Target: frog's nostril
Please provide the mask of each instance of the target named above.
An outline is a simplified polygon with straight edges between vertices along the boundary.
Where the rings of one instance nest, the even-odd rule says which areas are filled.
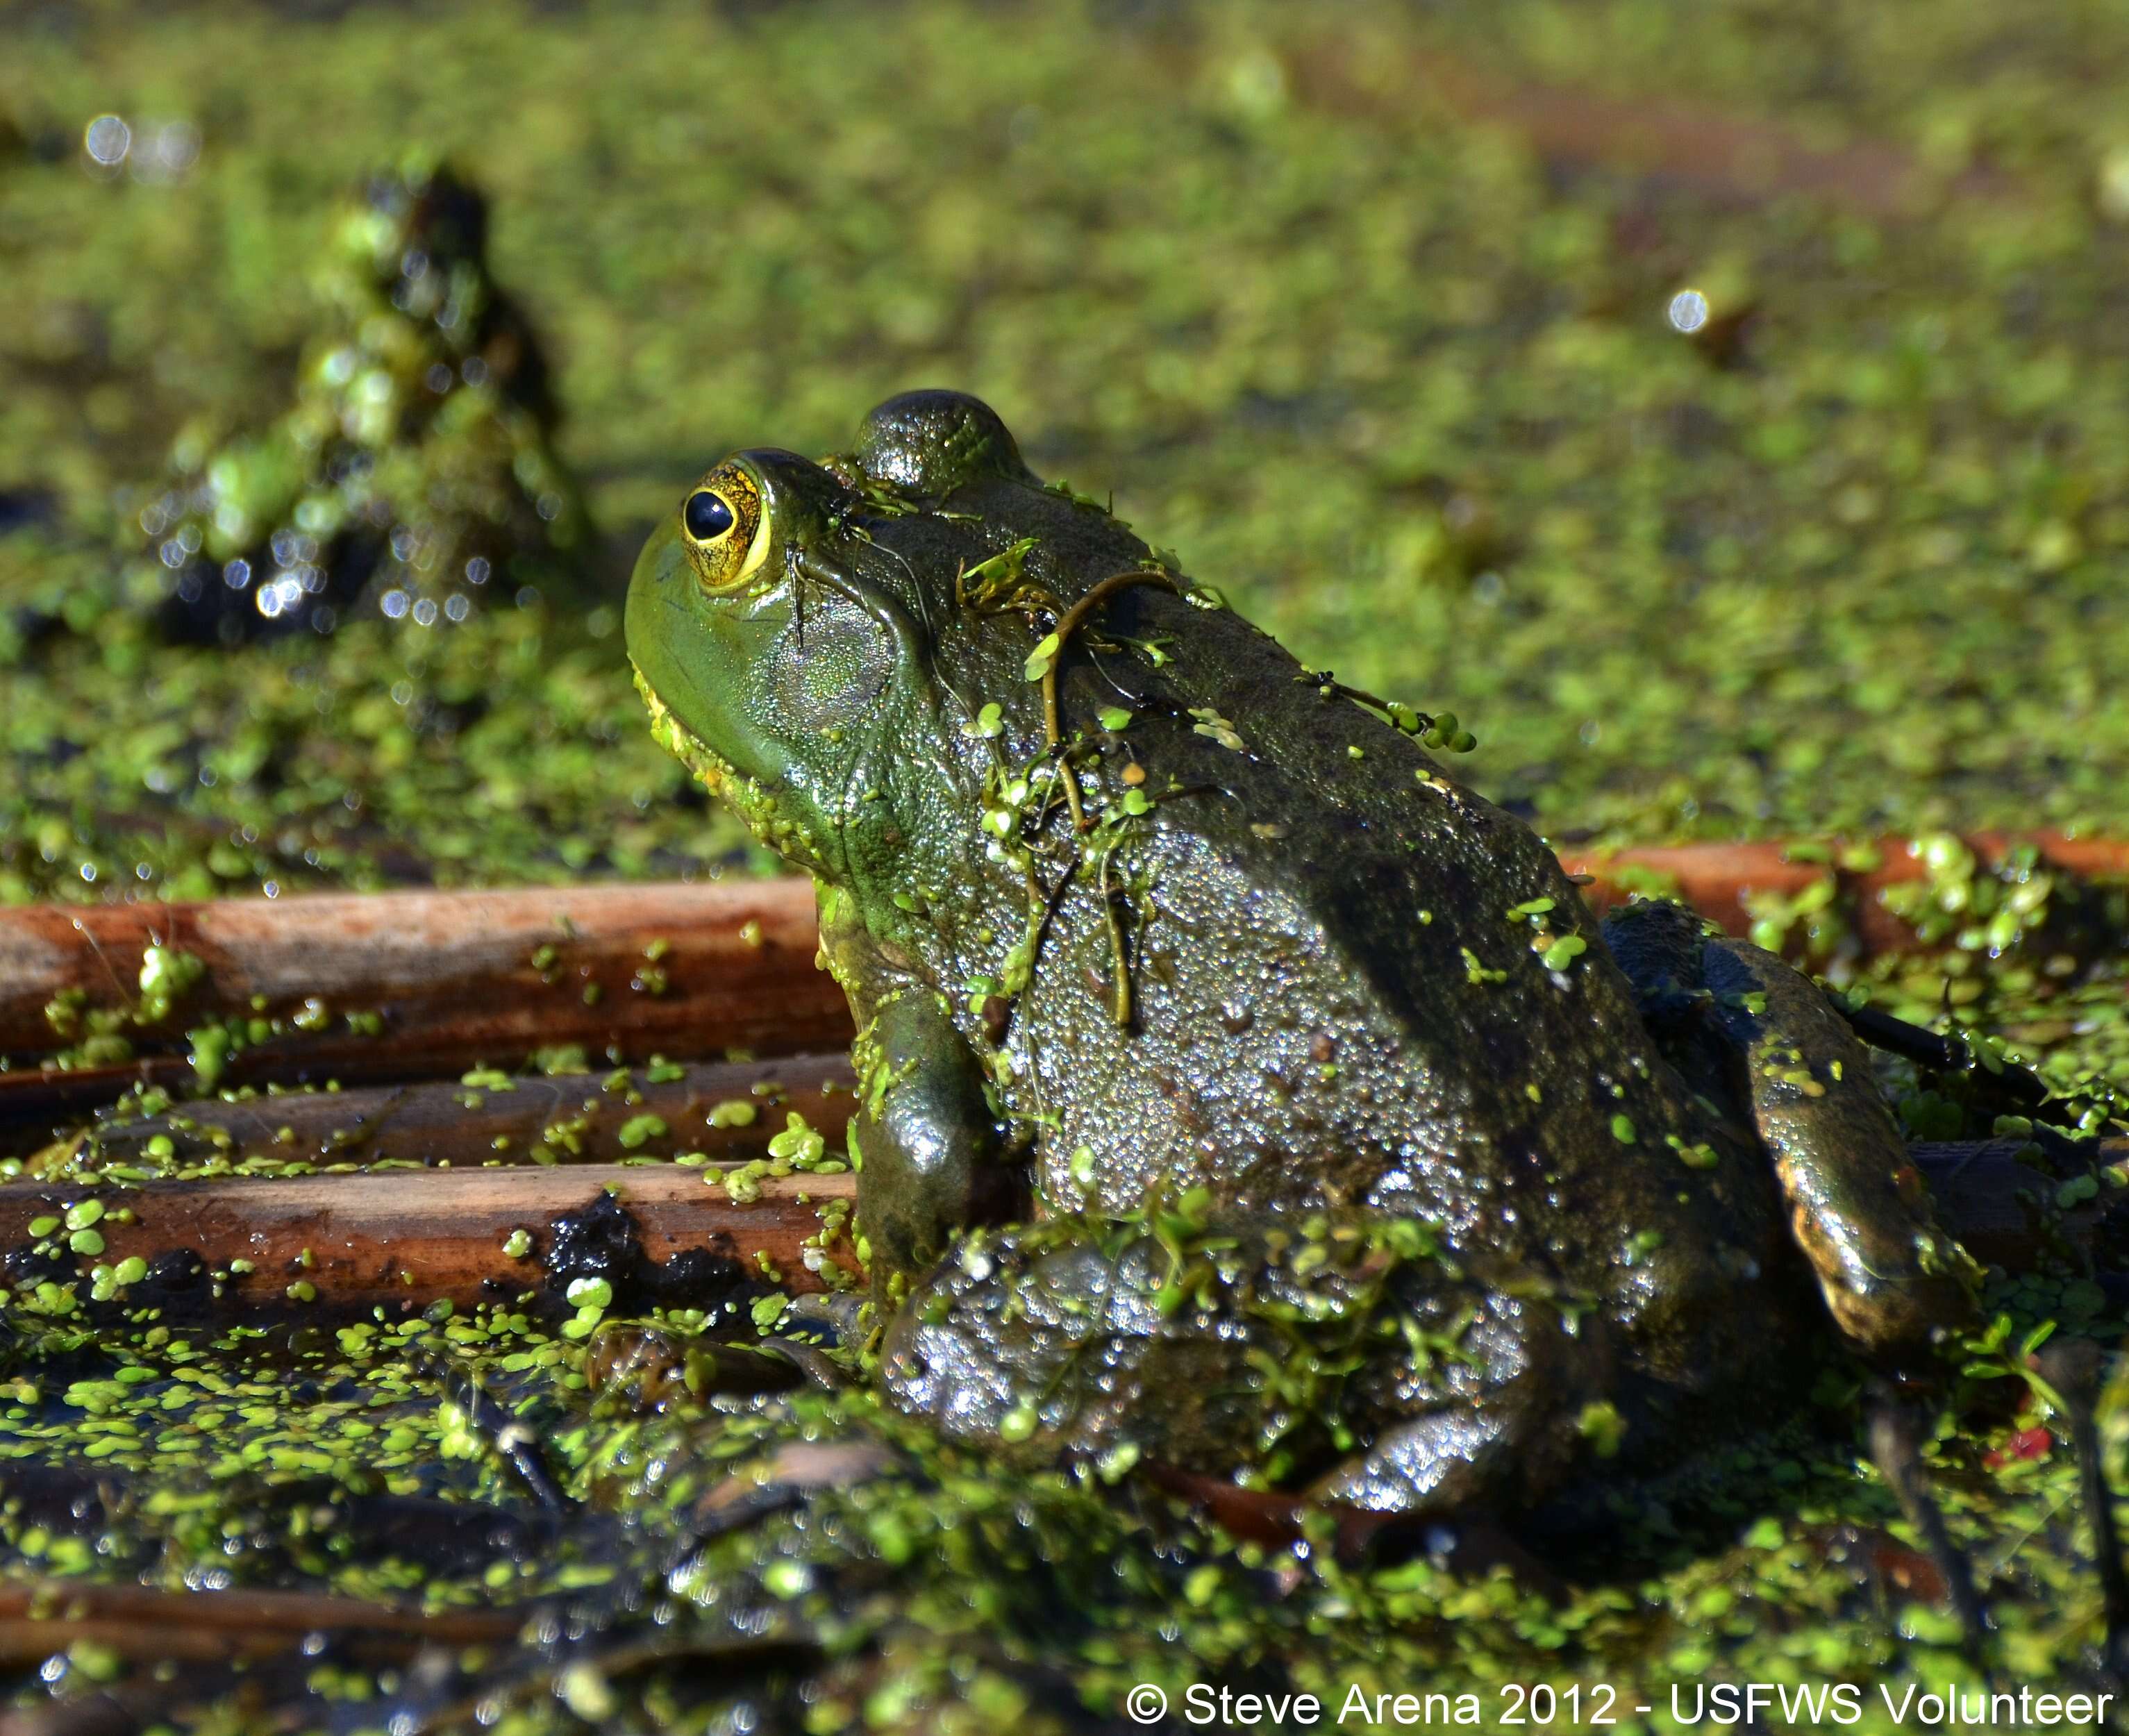
[[[689,497],[683,509],[683,521],[690,535],[698,541],[710,541],[729,530],[736,520],[731,507],[718,494],[709,489],[700,489]]]

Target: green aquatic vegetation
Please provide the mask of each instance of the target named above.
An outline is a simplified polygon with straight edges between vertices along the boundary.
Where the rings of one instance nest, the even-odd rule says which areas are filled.
[[[837,14],[734,25],[750,76],[712,111],[691,100],[702,20],[655,8],[630,26],[439,12],[410,41],[365,12],[287,33],[127,13],[92,60],[35,32],[0,75],[0,106],[61,159],[15,158],[0,178],[21,315],[0,363],[0,648],[11,662],[0,896],[83,896],[436,878],[523,880],[745,859],[738,830],[671,801],[680,785],[633,726],[618,656],[581,656],[574,609],[207,657],[160,651],[112,607],[112,544],[183,422],[207,408],[267,426],[318,322],[311,283],[346,188],[420,138],[489,192],[492,268],[550,343],[564,459],[620,549],[721,449],[773,436],[825,447],[864,402],[927,379],[975,389],[1028,434],[1038,469],[1064,456],[1288,644],[1364,686],[1427,694],[1475,726],[1471,779],[1554,827],[1611,839],[2054,825],[2126,830],[2122,702],[2109,665],[2128,513],[2108,464],[2128,396],[2101,308],[2129,236],[2099,188],[2119,141],[2084,71],[2120,52],[2110,26],[1969,55],[1993,28],[1987,7],[1956,4],[1927,35],[1858,17],[1823,41],[1794,22],[1752,37],[1722,7],[1669,31],[1660,65],[1618,7],[1580,15],[1353,12],[1350,69],[1296,18],[1222,12],[1174,52],[1143,28],[927,8],[861,69],[823,64]],[[1478,59],[1498,78],[1596,79],[1618,93],[1677,91],[1752,117],[1791,101],[1826,141],[1884,141],[1914,157],[1922,199],[1979,157],[2016,168],[2022,198],[1965,197],[1938,222],[1796,198],[1733,203],[1629,168],[1567,175],[1440,104],[1389,103],[1374,81],[1439,55]],[[180,176],[84,176],[76,141],[88,117],[172,112],[195,129],[198,156]],[[1757,309],[1735,365],[1719,365],[1664,313],[1683,284],[1722,302],[1718,277],[1744,284]],[[715,269],[674,222],[674,185],[718,211]],[[903,112],[878,136],[883,93],[941,88],[955,99]],[[566,63],[596,69],[563,92],[529,70]],[[586,558],[617,589],[621,557],[592,542]],[[1808,69],[1841,65],[1836,102]]]
[[[2032,846],[2014,846],[1999,862],[1983,865],[1969,846],[1955,836],[1936,834],[1915,838],[1909,848],[1925,866],[1925,878],[1887,887],[1881,895],[1885,905],[1914,927],[1918,940],[1925,946],[1951,945],[1967,951],[2005,952],[2048,928],[2056,876],[2042,867]]]
[[[2089,8],[2006,17],[1978,0],[1780,15],[1725,7],[1350,7],[1340,36],[1297,9],[976,9],[925,0],[885,29],[854,9],[350,12],[328,23],[93,6],[16,34],[0,74],[0,222],[12,239],[0,400],[0,897],[13,901],[702,874],[767,861],[642,731],[612,617],[593,596],[475,611],[459,625],[360,621],[229,653],[167,646],[121,598],[167,455],[203,411],[225,429],[285,427],[291,398],[335,405],[312,285],[347,186],[425,140],[493,196],[493,268],[548,344],[568,418],[552,438],[614,541],[577,547],[615,595],[622,556],[717,451],[772,437],[820,451],[864,403],[912,384],[964,385],[1003,408],[1038,465],[1090,480],[1287,642],[1364,686],[1454,705],[1471,782],[1562,837],[1932,836],[1992,826],[2129,832],[2129,713],[2120,683],[2128,361],[2112,310],[2129,244],[2118,93],[2129,32]],[[1943,1686],[1976,1679],[1911,1565],[1915,1539],[1849,1432],[1855,1371],[1832,1372],[1823,1436],[1755,1441],[1652,1502],[1621,1499],[1607,1563],[1555,1603],[1511,1581],[1236,1539],[1150,1495],[1127,1463],[1004,1479],[852,1395],[798,1395],[584,1421],[581,1345],[514,1311],[337,1327],[314,1301],[276,1341],[150,1319],[130,1264],[65,1251],[72,1276],[21,1284],[0,1409],[0,1538],[40,1570],[307,1585],[469,1607],[658,1580],[688,1502],[722,1474],[850,1433],[890,1443],[900,1466],[712,1538],[688,1573],[679,1632],[722,1652],[710,1712],[893,1729],[1060,1727],[1060,1682],[1104,1716],[1132,1684],[1272,1670],[1327,1702],[1428,1682],[1498,1700],[1503,1680],[1663,1693],[1680,1677]],[[2031,1061],[2087,1131],[2120,1130],[2129,1045],[2120,960],[2080,944],[2074,890],[2029,864],[2004,874],[1944,852],[1911,897],[1936,951],[1859,974],[1874,1004],[1971,1037],[1973,1080],[1884,1065],[1913,1131],[1978,1137],[2003,1118],[1974,1087],[1992,1055]],[[2062,1261],[1991,1287],[2008,1327],[1925,1449],[1954,1537],[1973,1552],[2011,1673],[2085,1681],[2100,1620],[2059,1421],[2017,1357],[2045,1325],[2112,1344],[2128,1323],[2092,1276]],[[1414,88],[1417,68],[1463,64],[1500,81],[1571,83],[1659,115],[1668,100],[1793,125],[1822,150],[1884,143],[1912,164],[1909,209],[1750,189],[1543,145]],[[576,1492],[641,1528],[635,1556],[576,1532],[444,1567],[363,1547],[402,1498],[525,1521],[522,1496],[491,1454],[447,1457],[444,1404],[412,1352],[441,1342],[491,1362]],[[702,1710],[687,1666],[578,1660],[505,1705],[498,1729],[549,1731],[631,1695],[674,1727]],[[258,502],[290,490],[261,447],[190,437]],[[1842,910],[1755,908],[1767,937],[1837,949]],[[32,1475],[87,1467],[112,1507],[39,1502]],[[98,115],[126,117],[135,155],[107,169],[79,148]],[[2117,1376],[2100,1416],[2118,1486],[2129,1451],[2129,1405]],[[141,980],[142,1010],[183,1019],[182,966]],[[112,1660],[88,1646],[64,1659],[60,1691],[105,1681]],[[250,1037],[240,1023],[193,1033],[204,1075]],[[121,1059],[128,1028],[80,1022],[79,1059]],[[1690,336],[1665,311],[1691,289],[1707,311]],[[704,55],[745,58],[704,101]],[[380,1692],[318,1667],[329,1692]]]
[[[915,1729],[941,1711],[1017,1703],[1045,1730],[1036,1683],[1060,1672],[1092,1710],[1112,1708],[1138,1681],[1168,1687],[1269,1667],[1287,1686],[1341,1699],[1414,1681],[1493,1705],[1503,1679],[1649,1695],[1716,1666],[1742,1680],[1971,1681],[1951,1627],[1873,1562],[1920,1558],[1877,1476],[1838,1441],[1774,1440],[1669,1491],[1666,1523],[1628,1533],[1642,1576],[1543,1597],[1500,1571],[1473,1580],[1424,1555],[1390,1566],[1346,1558],[1325,1529],[1289,1544],[1236,1537],[1152,1495],[1118,1500],[1130,1462],[999,1477],[856,1392],[722,1399],[667,1383],[658,1410],[594,1404],[586,1351],[501,1308],[446,1321],[369,1322],[250,1338],[145,1326],[107,1338],[109,1373],[22,1395],[0,1418],[0,1484],[90,1452],[107,1493],[70,1533],[0,1513],[0,1533],[40,1571],[83,1574],[105,1562],[159,1561],[164,1575],[212,1566],[221,1585],[273,1585],[293,1572],[353,1595],[419,1595],[431,1608],[483,1608],[542,1596],[574,1601],[598,1631],[628,1606],[627,1586],[655,1579],[704,1502],[804,1478],[807,1453],[845,1454],[796,1509],[711,1530],[675,1581],[662,1643],[766,1632],[787,1649],[731,1655],[718,1695],[804,1691],[809,1705],[873,1704],[879,1729]],[[2050,1672],[2097,1617],[2089,1581],[2045,1517],[2067,1499],[2071,1466],[2047,1428],[2046,1398],[2032,1390],[1998,1420],[1926,1448],[1955,1538],[1974,1549],[2008,1657]],[[598,1505],[546,1538],[465,1410],[409,1367],[437,1354],[478,1357],[498,1401],[536,1428],[566,1490]],[[430,1560],[386,1523],[395,1503],[440,1498],[486,1520],[499,1543],[469,1558]],[[683,1691],[683,1662],[613,1685],[623,1705],[652,1705]],[[2100,1412],[2110,1452],[2129,1439],[2122,1395],[2110,1389]],[[80,1345],[50,1330],[28,1347],[32,1372]],[[561,1728],[537,1712],[546,1676],[519,1698],[531,1731]],[[703,1325],[681,1315],[660,1328],[686,1345]],[[291,1378],[313,1390],[299,1410],[281,1401]],[[551,1654],[545,1672],[597,1666]],[[598,1514],[631,1514],[618,1533]]]
[[[545,361],[522,313],[491,281],[485,259],[488,211],[482,196],[451,171],[418,156],[378,174],[329,217],[317,267],[319,329],[298,363],[295,405],[267,431],[224,438],[197,420],[181,432],[171,454],[169,485],[139,510],[138,524],[153,553],[132,575],[125,598],[136,607],[157,606],[164,632],[238,641],[270,623],[330,632],[364,592],[387,618],[428,625],[462,622],[480,599],[573,578],[569,551],[586,534],[575,487],[550,448],[555,413]]]

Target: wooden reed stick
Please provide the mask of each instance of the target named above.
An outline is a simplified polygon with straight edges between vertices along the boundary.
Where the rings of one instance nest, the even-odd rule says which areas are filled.
[[[758,1275],[764,1256],[789,1290],[805,1293],[825,1287],[804,1244],[821,1233],[821,1205],[855,1197],[855,1176],[846,1173],[763,1178],[758,1199],[742,1204],[707,1179],[729,1171],[659,1164],[444,1169],[264,1179],[241,1177],[93,1189],[38,1181],[0,1185],[0,1250],[41,1243],[82,1272],[136,1256],[151,1265],[170,1250],[190,1250],[223,1278],[223,1293],[235,1301],[285,1304],[292,1286],[307,1283],[318,1304],[415,1311],[441,1298],[461,1304],[512,1298],[541,1287],[555,1219],[581,1211],[609,1190],[632,1218],[645,1256],[660,1261],[692,1248],[731,1257]],[[2061,1182],[2018,1161],[2017,1141],[1923,1145],[1914,1154],[1946,1225],[1979,1259],[2017,1270],[2048,1250],[2075,1259],[2120,1192],[2108,1185],[2065,1213],[2050,1208]],[[92,1254],[73,1252],[67,1214],[92,1199],[103,1209],[90,1226],[99,1245]],[[2101,1166],[2129,1162],[2129,1139],[2101,1145]],[[835,1151],[843,1132],[841,1116],[816,1124]],[[831,1258],[854,1271],[847,1238],[837,1238]]]
[[[36,1113],[112,1099],[136,1081],[178,1085],[192,1080],[190,1031],[231,1019],[258,1026],[230,1052],[220,1075],[226,1082],[437,1078],[487,1063],[515,1070],[540,1047],[580,1044],[595,1066],[609,1056],[702,1060],[736,1047],[768,1053],[841,1047],[850,1037],[845,1003],[833,980],[813,967],[817,942],[811,886],[787,879],[728,883],[311,896],[94,907],[34,906],[0,910],[0,1115]],[[151,1028],[122,1027],[134,1057],[55,1069],[40,1059],[75,1047],[93,1018],[141,1008],[142,960],[151,946],[200,961],[203,974]],[[49,1010],[71,998],[81,1004],[55,1023]]]
[[[556,1219],[582,1212],[610,1192],[632,1218],[645,1255],[660,1262],[690,1248],[732,1257],[759,1276],[764,1256],[794,1292],[823,1289],[801,1244],[821,1233],[820,1204],[854,1196],[852,1175],[801,1175],[761,1179],[758,1199],[741,1204],[707,1178],[726,1171],[666,1165],[461,1169],[166,1182],[93,1189],[36,1182],[0,1185],[0,1248],[44,1246],[80,1273],[138,1257],[151,1267],[142,1284],[156,1286],[174,1250],[198,1254],[227,1302],[287,1304],[308,1286],[308,1304],[412,1312],[442,1298],[458,1304],[512,1299],[542,1287]],[[89,1226],[92,1252],[76,1252],[68,1215],[91,1199],[103,1209]],[[846,1237],[833,1257],[853,1266]]]
[[[701,1152],[717,1161],[740,1161],[760,1155],[794,1113],[815,1127],[837,1133],[847,1115],[853,1076],[846,1052],[831,1052],[750,1062],[675,1065],[675,1077],[653,1079],[645,1071],[510,1077],[502,1085],[444,1080],[192,1102],[161,1114],[78,1135],[46,1149],[42,1165],[71,1157],[86,1139],[98,1167],[269,1159],[323,1166],[396,1161],[463,1168],[502,1163],[617,1163],[635,1157]]]

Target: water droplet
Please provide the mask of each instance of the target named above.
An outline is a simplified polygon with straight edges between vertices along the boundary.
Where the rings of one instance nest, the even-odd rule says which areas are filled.
[[[104,114],[93,118],[84,129],[83,148],[93,162],[105,169],[115,169],[124,162],[132,145],[131,129],[123,119],[114,114]]]
[[[1697,289],[1688,289],[1678,292],[1667,304],[1666,314],[1669,323],[1678,332],[1690,334],[1701,329],[1707,322],[1709,312],[1708,303],[1704,294]]]
[[[276,575],[269,582],[260,587],[255,598],[255,604],[260,614],[269,619],[274,619],[297,608],[300,604],[305,594],[304,580],[297,573],[285,572]]]

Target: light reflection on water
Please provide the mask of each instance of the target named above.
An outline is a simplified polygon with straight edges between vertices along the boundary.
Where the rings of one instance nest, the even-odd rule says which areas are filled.
[[[1701,329],[1707,322],[1709,305],[1706,296],[1699,290],[1688,288],[1679,291],[1670,298],[1666,309],[1666,317],[1673,328],[1682,333],[1689,335]]]

